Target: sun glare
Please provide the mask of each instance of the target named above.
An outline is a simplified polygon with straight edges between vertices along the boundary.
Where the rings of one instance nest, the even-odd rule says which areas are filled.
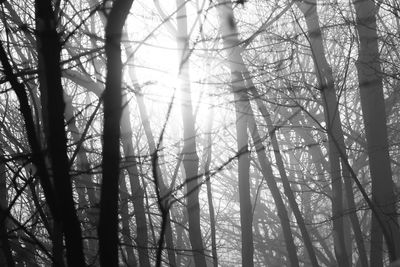
[[[180,106],[182,101],[179,89],[180,82],[179,71],[181,51],[178,50],[177,37],[173,34],[176,29],[176,16],[171,15],[168,23],[165,22],[150,3],[145,7],[142,2],[140,8],[132,9],[136,11],[127,21],[126,27],[130,42],[132,42],[135,52],[131,61],[134,67],[137,77],[138,83],[144,85],[142,91],[144,94],[150,113],[160,112],[160,106],[168,106],[173,96],[175,98],[173,107],[176,112],[172,112],[169,121],[172,123],[181,122]],[[206,63],[198,61],[196,56],[196,62],[193,62],[193,58],[197,55],[192,55],[188,60],[190,67],[189,75],[190,79],[189,84],[191,88],[193,111],[196,115],[199,124],[203,123],[203,117],[207,115],[208,103],[207,90],[204,81],[208,75],[205,70]],[[142,10],[144,14],[148,14],[148,9],[154,9],[154,16],[145,18],[146,22],[143,22]],[[187,28],[192,27],[190,20]],[[145,24],[147,27],[140,27]],[[166,6],[166,10],[171,7]]]

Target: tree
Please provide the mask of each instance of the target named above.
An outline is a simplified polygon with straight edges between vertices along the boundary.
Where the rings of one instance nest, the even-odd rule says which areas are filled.
[[[100,200],[99,239],[100,263],[103,266],[118,266],[118,189],[120,150],[119,140],[120,138],[120,121],[122,110],[122,102],[121,89],[122,73],[121,50],[120,45],[123,27],[133,1],[115,1],[110,11],[105,31],[106,39],[105,47],[107,60],[107,75],[103,101],[104,109],[104,116],[102,174],[101,198]]]
[[[319,20],[316,1],[297,3],[305,18],[308,29],[308,36],[316,74],[319,85],[326,123],[326,127],[329,143],[329,153],[330,171],[332,178],[332,210],[335,251],[336,257],[339,265],[343,266],[347,266],[351,265],[351,258],[347,253],[351,244],[345,242],[345,228],[344,205],[355,211],[355,207],[351,176],[344,161],[347,161],[347,154],[343,134],[339,110],[339,102],[337,99],[332,70],[329,65],[325,56],[325,51],[322,39],[322,33],[319,24]],[[355,235],[361,261],[363,266],[368,266],[366,254],[358,219],[356,213],[350,213],[350,217]],[[343,196],[344,190],[347,195]]]
[[[206,262],[201,230],[200,223],[200,209],[198,197],[200,184],[198,178],[199,159],[196,148],[195,118],[193,112],[191,96],[190,79],[189,73],[190,69],[188,58],[190,56],[189,51],[188,35],[187,30],[187,18],[185,2],[182,0],[176,0],[177,12],[177,38],[179,57],[179,73],[181,97],[181,106],[183,126],[183,138],[184,142],[182,150],[182,162],[184,170],[187,199],[187,209],[189,225],[189,235],[190,241],[194,255],[194,259],[196,267],[206,266]]]
[[[396,216],[396,198],[392,190],[393,184],[388,146],[385,107],[380,63],[379,62],[379,53],[376,20],[376,15],[378,7],[375,3],[368,1],[353,2],[356,13],[356,28],[359,40],[359,54],[356,66],[358,74],[358,80],[361,99],[360,98],[366,135],[367,147],[372,184],[372,197],[373,201],[378,208],[378,218],[372,215],[371,230],[371,266],[382,266],[382,238],[384,235],[385,238],[391,262],[399,258],[400,252],[400,233],[398,223]]]

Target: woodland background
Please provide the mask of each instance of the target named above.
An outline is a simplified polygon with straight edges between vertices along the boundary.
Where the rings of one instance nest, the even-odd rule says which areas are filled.
[[[400,179],[400,3],[395,0],[294,0],[255,0],[233,2],[224,0],[135,1],[131,0],[98,1],[50,0],[3,1],[0,7],[0,266],[7,266],[313,266],[384,266],[400,258],[400,232],[398,223]]]

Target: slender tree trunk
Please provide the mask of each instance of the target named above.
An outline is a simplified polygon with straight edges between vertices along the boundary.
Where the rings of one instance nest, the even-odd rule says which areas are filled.
[[[70,266],[85,266],[82,242],[82,238],[80,224],[75,210],[71,180],[69,174],[69,160],[67,155],[66,136],[64,126],[64,114],[65,104],[63,98],[63,90],[61,82],[60,57],[61,45],[58,34],[56,30],[56,23],[57,19],[53,11],[51,1],[36,1],[37,42],[39,62],[39,72],[40,90],[44,100],[43,107],[43,121],[48,123],[45,129],[55,189],[60,207],[61,213],[62,228],[65,238],[67,253],[67,261]]]
[[[76,149],[78,149],[77,156],[77,170],[82,173],[76,178],[76,185],[79,203],[78,204],[79,209],[82,210],[82,216],[86,216],[88,220],[88,225],[84,226],[85,231],[89,238],[87,242],[87,250],[88,252],[86,256],[90,262],[96,255],[98,248],[96,240],[97,236],[92,226],[97,225],[97,218],[93,215],[92,206],[97,205],[97,198],[95,195],[93,188],[94,184],[92,180],[91,176],[88,172],[90,171],[90,164],[86,153],[82,145]],[[65,96],[65,102],[66,106],[65,111],[65,116],[68,123],[68,130],[70,131],[72,139],[75,144],[80,144],[82,138],[81,133],[77,125],[73,111],[72,98],[66,95]],[[85,199],[87,195],[88,199]]]
[[[123,108],[120,126],[121,132],[121,141],[126,163],[123,167],[127,170],[131,187],[130,190],[133,200],[134,214],[136,222],[137,244],[138,246],[139,262],[142,266],[148,266],[149,257],[147,248],[148,244],[148,237],[145,207],[144,201],[145,195],[144,185],[143,188],[140,183],[140,177],[132,140],[132,127],[130,121],[130,113],[128,104],[125,96],[123,96]],[[65,71],[64,75],[76,83],[86,88],[95,94],[100,98],[103,91],[103,86],[74,71]],[[139,104],[139,110],[142,117],[142,110],[145,110],[144,103]],[[128,55],[132,52],[129,47],[125,46]],[[147,136],[148,129],[147,124],[144,124],[144,128]],[[131,69],[129,69],[130,75],[135,76]],[[145,113],[145,117],[147,118],[147,113]],[[152,150],[151,145],[149,150]]]
[[[337,101],[333,83],[332,76],[328,74],[330,68],[324,55],[324,50],[318,16],[316,9],[316,0],[297,4],[305,16],[308,31],[308,35],[315,67],[315,71],[321,92],[327,131],[329,143],[328,154],[329,159],[332,190],[332,210],[333,232],[334,245],[335,253],[338,265],[343,266],[351,266],[346,252],[346,247],[344,235],[343,204],[343,181],[341,176],[340,155],[337,147],[335,143],[339,129],[333,127],[341,127]]]
[[[249,123],[249,128],[251,132],[254,145],[257,152],[257,156],[259,160],[263,176],[266,177],[267,184],[270,189],[272,195],[275,203],[279,218],[282,224],[283,233],[286,244],[289,260],[292,267],[299,266],[296,248],[291,231],[290,225],[290,221],[287,213],[285,205],[276,182],[273,173],[271,165],[266,156],[265,149],[258,131],[255,120],[254,115],[250,108]]]
[[[41,149],[41,145],[37,136],[33,117],[25,87],[22,83],[19,82],[12,70],[12,68],[8,60],[6,52],[1,41],[0,42],[0,60],[2,64],[6,78],[10,83],[19,101],[19,108],[24,121],[28,142],[32,152],[32,161],[36,168],[40,183],[43,189],[43,192],[51,213],[56,220],[60,221],[60,215],[57,206],[57,201],[52,186]]]
[[[372,185],[372,200],[376,206],[381,223],[378,222],[377,216],[372,216],[371,235],[371,249],[370,260],[371,266],[382,266],[382,255],[383,251],[382,242],[382,234],[385,238],[390,260],[394,261],[400,257],[400,234],[395,204],[396,200],[393,190],[393,184],[389,153],[388,150],[388,139],[383,88],[383,84],[379,59],[379,51],[376,18],[378,8],[374,1],[364,0],[353,1],[356,13],[356,28],[359,39],[359,53],[356,65],[358,76],[364,124],[366,133],[367,147]]]
[[[294,214],[302,235],[304,244],[307,250],[308,255],[312,266],[315,267],[319,266],[314,250],[312,242],[304,221],[303,215],[302,215],[292,190],[290,186],[289,180],[286,172],[283,160],[276,135],[276,129],[274,129],[270,115],[268,111],[261,101],[260,96],[257,91],[253,83],[247,70],[245,70],[244,75],[248,84],[250,91],[254,96],[256,100],[257,105],[262,115],[267,126],[268,131],[270,136],[276,162],[281,178],[285,193],[286,196],[289,202],[289,204]]]
[[[187,18],[185,0],[176,0],[177,12],[177,40],[180,66],[179,71],[181,98],[181,106],[183,126],[183,137],[184,143],[182,151],[183,157],[182,161],[184,169],[187,199],[187,207],[189,226],[189,237],[192,248],[194,254],[195,266],[200,267],[206,266],[205,252],[203,246],[203,241],[200,224],[200,209],[198,196],[200,187],[198,175],[199,159],[196,149],[195,118],[193,114],[190,83],[189,68],[189,46],[187,30]]]
[[[251,108],[247,100],[246,89],[241,72],[239,44],[231,3],[219,1],[218,11],[220,22],[221,33],[224,43],[224,47],[228,49],[228,60],[231,73],[232,92],[234,96],[236,119],[236,126],[238,153],[238,167],[239,189],[240,211],[241,231],[242,253],[242,266],[254,266],[254,255],[253,232],[252,222],[253,218],[250,191],[250,183],[249,178],[250,162],[248,146],[248,140],[249,138],[247,130],[249,128],[248,121],[249,113]]]
[[[266,156],[264,147],[258,131],[252,109],[249,101],[243,76],[244,64],[240,54],[240,49],[237,31],[231,3],[224,3],[220,0],[218,10],[221,26],[221,32],[225,48],[227,49],[228,55],[228,61],[230,65],[232,76],[233,91],[235,96],[235,104],[240,105],[237,109],[241,117],[247,120],[246,124],[251,134],[253,141],[261,167],[262,173],[266,180],[274,200],[278,213],[281,222],[289,259],[291,266],[299,266],[296,249],[291,231],[289,218],[287,214],[286,208],[273,174],[271,166]],[[251,244],[251,263],[248,258],[249,256],[244,253],[243,264],[245,266],[253,266],[253,244]],[[242,231],[242,238],[249,238],[244,236]],[[252,232],[246,234],[252,236]],[[250,230],[251,228],[251,219],[250,221]],[[248,206],[243,208],[249,208]],[[239,142],[239,134],[238,139]]]
[[[136,92],[136,97],[140,116],[145,134],[148,142],[150,155],[154,154],[156,150],[156,146],[153,133],[151,127],[149,118],[142,94],[141,89],[137,82],[137,78],[133,64],[130,64],[129,71],[130,78],[134,85]],[[171,227],[170,210],[172,207],[167,206],[165,207],[168,211],[165,215],[165,228],[165,239],[167,250],[169,265],[172,266],[177,266],[175,253],[174,248],[173,236],[173,232]],[[169,202],[169,193],[164,181],[162,172],[159,165],[156,166],[157,175],[156,176],[157,182],[159,186],[161,197],[165,199],[163,205]],[[128,55],[133,55],[133,48],[128,44],[124,46]]]
[[[327,169],[328,163],[325,158],[323,154],[320,146],[314,145],[315,141],[311,133],[311,129],[307,128],[308,129],[299,129],[295,132],[300,136],[298,137],[303,139],[305,144],[309,145],[308,153],[310,154],[311,160],[315,166],[317,175],[324,175],[324,169]],[[318,255],[320,261],[324,262],[329,266],[333,266],[336,264],[336,260],[330,249],[325,241],[325,238],[319,232],[318,228],[310,227],[310,234],[315,237],[316,242],[320,244],[327,256],[327,259],[321,252]],[[306,223],[312,224],[312,219],[313,215],[309,214],[311,210],[307,207],[304,215]],[[300,116],[293,116],[289,119],[292,125],[300,125],[302,120],[300,120]],[[325,190],[324,194],[330,195],[330,190]],[[288,117],[291,115],[284,112],[283,116]],[[301,169],[296,169],[297,172],[301,173]],[[308,206],[311,203],[307,203]],[[319,252],[317,249],[316,252]],[[329,264],[326,263],[329,262]]]
[[[339,265],[346,264],[351,265],[351,245],[348,238],[345,233],[349,230],[344,226],[347,216],[342,219],[343,213],[343,203],[352,211],[348,216],[352,225],[361,261],[363,266],[368,266],[368,262],[359,221],[356,212],[352,183],[352,179],[348,169],[343,162],[340,166],[341,160],[347,160],[347,156],[339,111],[338,109],[339,105],[335,91],[332,71],[326,59],[324,49],[322,38],[322,33],[319,24],[319,19],[316,6],[318,3],[314,0],[310,2],[298,4],[304,15],[308,29],[308,35],[312,53],[316,74],[320,87],[327,127],[329,143],[329,156],[331,169],[333,194],[333,207],[335,251]],[[343,178],[346,196],[344,197],[341,192],[343,191],[341,182]],[[341,159],[343,154],[346,159]]]
[[[103,140],[102,165],[102,177],[99,226],[98,230],[100,254],[100,262],[101,266],[108,267],[118,266],[118,186],[120,154],[120,148],[119,144],[120,134],[120,122],[122,110],[121,84],[122,74],[121,49],[120,46],[123,26],[131,7],[133,0],[115,0],[109,15],[105,31],[106,39],[105,49],[107,60],[106,66],[107,70],[106,86],[104,92],[104,117]]]
[[[204,167],[204,172],[206,180],[207,194],[209,213],[210,218],[211,242],[211,249],[213,261],[213,266],[218,267],[218,257],[216,243],[216,226],[214,206],[213,202],[211,181],[210,168],[212,153],[212,132],[213,116],[214,108],[210,106],[208,117],[207,128],[205,132],[207,136],[205,144],[203,157]]]
[[[254,252],[253,237],[252,220],[253,222],[252,208],[250,192],[250,178],[249,174],[250,168],[250,162],[248,144],[249,139],[247,130],[248,126],[248,115],[247,115],[249,107],[242,103],[243,99],[242,95],[239,91],[245,90],[240,73],[232,71],[232,84],[235,101],[237,142],[238,152],[238,167],[239,191],[240,213],[241,230],[242,250],[242,266],[254,266]],[[242,85],[240,88],[238,83]]]
[[[133,202],[134,212],[136,223],[136,229],[139,260],[139,265],[145,267],[150,266],[149,255],[147,247],[148,247],[148,233],[144,203],[144,192],[139,180],[139,173],[137,166],[134,150],[132,139],[132,129],[130,121],[130,112],[128,103],[125,94],[123,97],[124,108],[121,120],[122,145],[125,158],[125,167],[129,176],[131,187],[131,191]]]

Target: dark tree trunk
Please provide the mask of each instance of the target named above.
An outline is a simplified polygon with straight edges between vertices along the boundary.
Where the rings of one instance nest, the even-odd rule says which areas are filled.
[[[111,267],[118,266],[118,184],[120,168],[119,166],[120,158],[120,148],[119,144],[120,134],[120,122],[122,110],[121,84],[122,74],[121,49],[120,45],[122,34],[122,29],[133,2],[133,0],[115,0],[109,14],[105,31],[106,39],[105,49],[107,60],[106,66],[107,70],[106,86],[104,93],[104,121],[103,136],[102,169],[102,177],[99,226],[98,231],[99,239],[100,265],[106,267]]]
[[[66,138],[64,123],[64,114],[65,104],[63,98],[63,88],[61,82],[60,55],[61,49],[61,45],[56,28],[57,24],[57,19],[53,11],[51,1],[36,1],[36,24],[37,44],[39,63],[39,71],[40,91],[43,99],[42,108],[43,120],[45,122],[45,131],[55,189],[60,210],[61,226],[65,238],[67,253],[67,261],[70,266],[85,266],[85,262],[83,253],[82,238],[80,224],[76,212],[73,199],[72,185],[69,173],[69,160],[67,155]]]
[[[1,246],[0,255],[0,265],[5,266],[11,267],[15,266],[11,248],[9,240],[9,237],[7,233],[7,210],[8,206],[7,197],[7,181],[6,183],[7,177],[6,172],[5,159],[3,158],[4,152],[0,147],[0,248]],[[4,142],[0,132],[0,143]]]
[[[40,144],[36,133],[35,126],[26,91],[24,85],[18,82],[17,78],[14,74],[1,41],[0,42],[0,60],[3,66],[5,76],[10,83],[18,99],[20,112],[24,120],[28,142],[32,151],[32,163],[36,166],[39,179],[48,205],[51,213],[59,221],[59,211],[56,206],[57,202],[55,196],[49,176],[46,167]]]

